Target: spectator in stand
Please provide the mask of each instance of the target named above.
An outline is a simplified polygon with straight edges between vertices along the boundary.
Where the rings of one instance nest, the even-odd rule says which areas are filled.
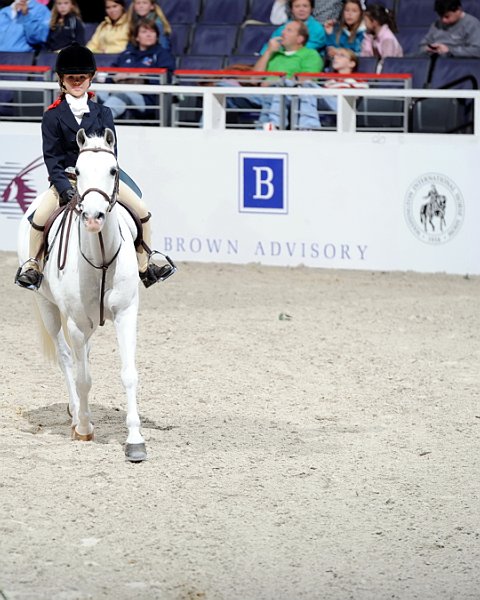
[[[425,54],[461,57],[480,57],[480,21],[475,17],[464,12],[462,8],[461,0],[435,0],[434,9],[440,18],[431,25],[426,35],[420,43],[420,50]]]
[[[92,37],[87,44],[87,48],[95,53],[118,54],[126,49],[129,37],[129,25],[127,15],[125,8],[125,0],[105,0],[105,9],[106,15],[104,20],[98,25]]]
[[[345,48],[339,48],[333,57],[332,62],[332,74],[333,72],[344,76],[340,78],[329,78],[325,80],[322,87],[329,89],[344,89],[355,88],[364,89],[369,87],[367,82],[356,80],[354,74],[358,68],[359,57],[353,50]],[[337,112],[337,98],[333,96],[324,96],[319,101],[318,107],[319,111],[325,110]],[[349,78],[348,75],[354,75]]]
[[[305,47],[316,50],[320,52],[324,50],[326,45],[326,36],[324,27],[311,15],[314,7],[314,0],[288,0],[288,6],[292,15],[292,20],[297,20],[305,23],[308,30],[308,40]],[[284,24],[277,28],[271,35],[271,39],[280,38],[286,25]],[[261,50],[260,54],[262,54],[267,50],[268,41]]]
[[[328,57],[332,59],[337,51],[342,48],[347,48],[359,55],[365,32],[365,25],[363,21],[363,13],[365,6],[362,0],[347,0],[344,5],[339,21],[331,19],[325,23],[327,53]]]
[[[341,0],[314,0],[313,17],[321,23],[324,23],[331,19],[337,19],[342,9],[343,1]],[[286,23],[290,19],[292,19],[291,9],[288,4],[288,0],[275,0],[274,5],[273,3],[270,19],[272,24],[279,25]]]
[[[50,12],[47,7],[39,3],[35,0],[16,0],[10,5],[0,10],[0,51],[5,52],[31,52],[41,47],[46,41],[49,30]]]
[[[66,47],[75,42],[83,46],[85,43],[85,30],[76,0],[56,0],[51,12],[50,29],[45,46],[48,51],[58,51]]]
[[[254,71],[277,72],[285,72],[286,80],[280,83],[270,78],[261,85],[265,87],[283,85],[290,87],[297,85],[292,79],[296,73],[319,73],[323,68],[323,60],[317,51],[306,47],[308,39],[308,30],[306,24],[298,19],[287,23],[280,37],[271,38],[265,52],[258,60],[254,67]],[[258,96],[255,101],[263,108],[258,123],[262,127],[266,125],[271,129],[280,128],[281,102],[279,96]],[[308,128],[310,114],[318,121],[316,109],[316,101],[313,97],[305,96],[300,103],[300,111],[304,119],[304,128]],[[286,96],[286,106],[290,104],[290,99]]]
[[[132,41],[112,65],[113,67],[139,69],[164,68],[168,70],[170,80],[171,74],[175,68],[175,60],[170,51],[162,47],[159,43],[159,31],[155,22],[147,20],[139,22],[136,26]],[[133,92],[111,93],[99,92],[98,97],[102,104],[110,108],[115,119],[120,116],[127,110],[128,105],[132,105],[140,114],[145,113],[149,106],[153,106],[158,100],[158,96]],[[117,83],[142,84],[157,84],[159,79],[147,79],[127,73],[117,73],[112,80]]]
[[[401,46],[394,34],[397,30],[395,20],[390,11],[380,4],[373,4],[368,5],[364,13],[364,19],[366,27],[366,33],[362,45],[360,56],[373,56],[378,58],[382,61],[385,57],[399,57],[403,56],[403,51]],[[381,68],[381,61],[379,67]]]
[[[162,47],[170,51],[171,45],[170,37],[171,33],[171,27],[160,6],[153,0],[133,0],[128,10],[128,17],[130,30],[129,33],[131,36],[134,31],[136,26],[139,21],[150,20],[156,23],[159,31],[159,42]]]

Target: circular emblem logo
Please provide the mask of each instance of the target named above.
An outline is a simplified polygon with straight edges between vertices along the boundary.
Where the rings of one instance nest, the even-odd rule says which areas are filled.
[[[464,216],[464,200],[460,190],[454,182],[445,175],[437,173],[427,173],[413,181],[406,192],[404,209],[406,221],[413,234],[423,242],[431,244],[443,244],[452,239],[458,232],[463,224]]]

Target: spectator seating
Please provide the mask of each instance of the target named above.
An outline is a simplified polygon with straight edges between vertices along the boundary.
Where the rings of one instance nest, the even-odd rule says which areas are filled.
[[[480,2],[477,0],[462,0],[462,7],[465,12],[474,16],[479,19],[480,19]]]
[[[194,30],[190,47],[189,54],[196,55],[205,55],[226,56],[232,53],[236,43],[237,33],[237,26],[233,25],[220,25],[198,24]]]
[[[203,0],[203,9],[198,22],[213,24],[240,24],[245,20],[248,4],[248,0]]]
[[[445,58],[439,57],[435,62],[430,83],[430,87],[436,89],[443,88],[480,89],[480,59],[470,58],[452,58],[454,57]]]
[[[396,21],[400,32],[404,27],[418,27],[422,26],[428,28],[438,17],[433,8],[434,4],[433,0],[399,0],[397,7]]]
[[[179,23],[191,24],[195,23],[200,12],[201,8],[201,0],[161,0],[161,6],[167,18],[172,25]]]
[[[19,116],[20,112],[14,105],[21,104],[24,99],[25,92],[15,92],[8,90],[0,90],[0,116]],[[32,66],[35,53],[26,52],[0,52],[0,65],[23,66]],[[14,78],[22,80],[27,78],[29,74],[16,73],[0,72],[0,79],[6,80]]]
[[[270,23],[270,15],[274,0],[250,0],[250,11],[248,15],[248,19],[251,20],[258,21],[262,23]]]
[[[184,55],[179,58],[177,68],[181,70],[218,70],[224,67],[224,56],[212,56],[190,55]]]
[[[357,71],[360,73],[375,73],[377,68],[378,60],[376,57],[359,57],[359,59]]]
[[[420,55],[419,46],[421,41],[428,31],[428,27],[424,26],[420,26],[418,27],[402,27],[396,35],[399,42],[403,49],[404,55],[411,56]]]
[[[172,46],[172,51],[175,56],[179,56],[184,54],[187,50],[190,42],[191,28],[191,24],[184,24],[176,23],[172,28],[171,42]]]
[[[473,100],[455,99],[428,98],[430,99],[417,99],[412,106],[411,123],[412,130],[427,133],[439,133],[468,132],[472,131],[473,123]],[[439,58],[434,61],[430,83],[430,87],[436,89],[443,88],[478,89],[480,84],[480,60],[469,58]]]
[[[404,73],[411,74],[412,78],[412,87],[419,89],[427,87],[429,80],[431,61],[430,57],[426,56],[421,56],[417,57],[391,57],[384,59],[382,71],[382,74],[400,74]]]
[[[258,55],[252,54],[245,55],[232,55],[226,58],[224,66],[227,67],[231,65],[237,64],[248,65],[255,65],[258,59]]]
[[[270,24],[266,25],[248,24],[240,29],[238,44],[234,54],[242,55],[259,53],[262,47],[268,40],[276,27]]]
[[[91,39],[95,32],[99,24],[100,23],[84,23],[85,31],[85,40],[86,44]]]

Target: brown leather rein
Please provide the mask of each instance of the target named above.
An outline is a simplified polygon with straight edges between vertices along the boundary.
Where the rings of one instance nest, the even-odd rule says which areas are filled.
[[[105,325],[104,308],[104,300],[106,281],[106,274],[109,267],[116,259],[120,251],[122,245],[123,237],[120,230],[121,239],[118,248],[111,259],[107,261],[105,253],[105,247],[102,232],[98,232],[98,236],[102,259],[102,264],[98,265],[94,264],[84,253],[81,246],[80,225],[80,219],[78,219],[78,236],[79,250],[82,256],[89,265],[98,270],[102,270],[101,288],[100,295],[100,319],[99,326]],[[95,192],[104,197],[108,204],[107,213],[111,211],[116,203],[118,198],[119,182],[119,169],[117,163],[114,186],[111,196],[104,191],[98,188],[89,188],[80,196],[77,194],[75,198],[76,202],[74,209],[79,217],[81,214],[81,204],[85,197],[90,193]],[[64,254],[64,258],[60,266],[60,248],[58,253],[59,261],[59,269],[63,269],[65,265],[70,228],[73,214],[73,210],[71,210],[66,239],[67,240]],[[86,148],[81,150],[79,154],[86,152],[106,152],[115,156],[113,151],[101,148]],[[62,234],[61,239],[64,239]]]

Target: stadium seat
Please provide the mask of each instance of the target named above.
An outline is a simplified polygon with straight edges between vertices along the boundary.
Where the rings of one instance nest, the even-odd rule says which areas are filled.
[[[183,55],[187,50],[189,45],[191,26],[188,24],[182,24],[178,23],[173,25],[172,26],[172,32],[171,36],[172,52],[175,56]]]
[[[237,47],[234,54],[245,55],[258,53],[266,42],[267,42],[276,27],[272,25],[266,25],[248,24],[241,28]]]
[[[230,67],[228,66],[236,64],[247,65],[255,65],[259,57],[253,54],[247,55],[232,55],[228,57],[225,62],[225,67]]]
[[[13,103],[20,104],[23,102],[31,102],[41,101],[43,96],[43,92],[30,92],[20,91],[0,90],[0,116],[24,116],[28,111],[19,106],[17,107],[13,106]],[[27,66],[32,66],[34,59],[34,52],[0,52],[0,65]],[[14,78],[17,80],[24,80],[29,77],[29,73],[23,74],[15,74]],[[8,80],[12,80],[12,75],[0,73],[0,79]]]
[[[472,58],[460,58],[446,57],[448,58],[439,57],[435,62],[430,83],[430,87],[434,89],[453,87],[459,89],[480,89],[480,59]]]
[[[403,73],[412,75],[412,87],[418,89],[423,88],[427,86],[429,76],[431,61],[430,57],[426,56],[421,56],[417,57],[391,57],[385,58],[383,63],[382,74],[401,74]]]
[[[480,19],[480,2],[477,0],[462,0],[462,7],[465,12],[479,19]]]
[[[200,24],[195,27],[193,34],[189,53],[193,55],[205,55],[226,56],[231,54],[235,46],[237,35],[237,25],[214,25]]]
[[[247,11],[248,0],[203,0],[203,9],[198,22],[213,24],[241,24],[245,19]]]
[[[433,0],[399,0],[397,4],[397,11],[396,20],[399,31],[400,31],[405,27],[416,27],[423,26],[427,28],[439,17],[434,11],[434,4]]]
[[[224,63],[224,56],[212,56],[190,55],[180,56],[178,63],[177,68],[181,70],[218,70],[223,68]]]
[[[250,11],[248,17],[249,20],[253,20],[258,21],[262,23],[270,23],[270,16],[274,0],[251,0]]]
[[[201,4],[201,0],[161,0],[161,7],[170,23],[174,24],[179,23],[184,23],[191,24],[195,23],[200,12]]]
[[[426,133],[438,133],[471,132],[473,128],[473,99],[456,99],[430,98],[417,100],[412,107],[412,131]],[[434,89],[445,88],[468,89],[478,89],[480,84],[480,60],[469,58],[437,58],[434,63],[429,87]]]
[[[428,31],[428,27],[402,27],[396,35],[399,42],[402,47],[405,56],[415,56],[420,54],[419,46],[421,41]]]
[[[358,57],[358,65],[357,72],[362,73],[376,73],[378,61],[377,57]]]
[[[85,33],[85,40],[86,44],[91,39],[95,32],[99,24],[100,23],[84,23]]]

